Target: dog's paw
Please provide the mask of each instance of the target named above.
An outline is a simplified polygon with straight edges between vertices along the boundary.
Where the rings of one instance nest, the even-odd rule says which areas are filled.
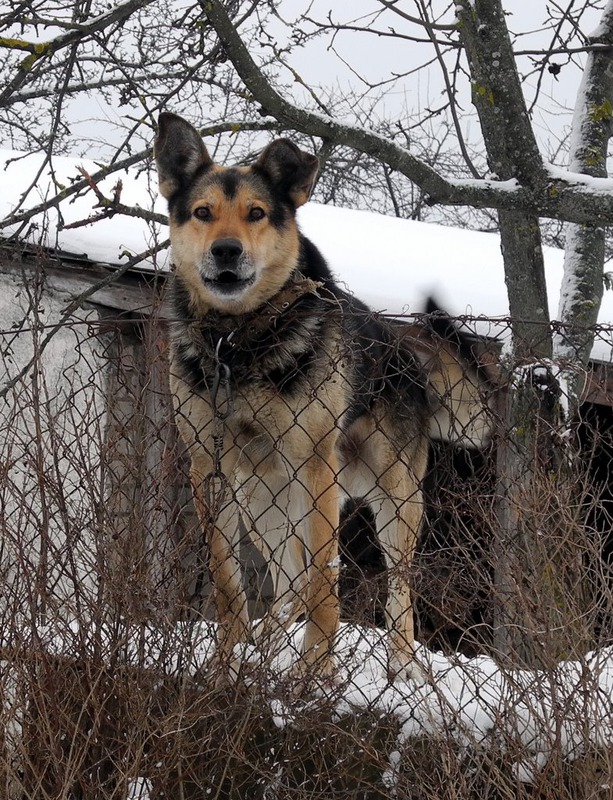
[[[334,687],[339,682],[339,675],[336,663],[332,656],[326,655],[314,660],[302,655],[294,663],[288,672],[288,680],[295,694],[301,694],[310,693],[318,689]]]
[[[414,658],[407,659],[406,657],[400,658],[396,656],[391,656],[389,660],[388,671],[388,678],[391,683],[398,681],[411,683],[416,687],[422,686],[429,682],[429,677],[424,667]]]

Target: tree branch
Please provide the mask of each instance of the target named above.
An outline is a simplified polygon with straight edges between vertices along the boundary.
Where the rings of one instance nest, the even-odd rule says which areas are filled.
[[[429,204],[465,205],[477,208],[492,208],[513,211],[523,210],[540,216],[581,223],[594,222],[602,224],[613,223],[613,180],[586,179],[585,176],[575,175],[545,169],[539,157],[539,169],[530,176],[530,184],[521,186],[517,181],[446,179],[430,166],[399,145],[375,133],[354,126],[346,125],[296,106],[283,98],[272,86],[250,55],[220,0],[202,0],[202,5],[237,72],[265,113],[273,116],[286,126],[307,134],[328,140],[337,145],[345,145],[379,159],[417,184],[427,194]]]
[[[106,13],[94,17],[89,23],[77,25],[69,32],[45,43],[32,44],[20,41],[20,46],[16,49],[29,49],[28,45],[33,48],[29,55],[22,61],[13,78],[0,94],[0,107],[3,107],[6,102],[23,84],[28,78],[29,74],[36,62],[43,58],[48,58],[60,50],[72,45],[81,43],[90,36],[99,33],[115,23],[120,23],[129,18],[136,9],[143,8],[155,2],[155,0],[128,0],[119,4]]]

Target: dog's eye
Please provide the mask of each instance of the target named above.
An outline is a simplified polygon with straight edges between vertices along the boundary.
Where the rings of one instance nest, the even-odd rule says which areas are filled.
[[[210,209],[206,206],[201,206],[203,207],[198,207],[193,211],[193,215],[198,219],[203,221],[207,221],[211,219],[212,215]]]
[[[260,207],[254,206],[256,207],[251,208],[248,215],[248,219],[251,221],[258,221],[264,218],[267,213]]]

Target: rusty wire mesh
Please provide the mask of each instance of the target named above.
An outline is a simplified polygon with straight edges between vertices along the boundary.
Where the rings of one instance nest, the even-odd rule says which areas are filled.
[[[480,449],[432,443],[424,482],[425,517],[413,563],[396,566],[410,572],[419,657],[428,680],[424,686],[387,680],[384,608],[390,578],[369,509],[356,500],[345,506],[340,532],[341,628],[335,644],[337,675],[297,691],[290,666],[298,660],[304,624],[302,617],[287,631],[243,644],[237,679],[226,680],[230,665],[215,659],[215,611],[209,577],[207,541],[194,508],[187,455],[177,433],[168,385],[168,331],[160,320],[122,319],[92,309],[67,322],[40,352],[46,322],[30,296],[19,323],[0,332],[0,357],[11,388],[0,408],[0,627],[1,633],[0,794],[9,798],[416,798],[607,797],[612,764],[613,613],[610,467],[613,444],[610,381],[607,365],[595,363],[573,434],[575,455],[562,480],[537,476],[520,498],[534,536],[529,548],[521,537],[510,543],[501,538],[496,502],[500,488],[497,453],[509,432],[495,402],[489,407],[495,431],[490,444]],[[242,527],[239,551],[251,622],[261,618],[273,600],[269,569]],[[520,637],[542,651],[539,669],[517,669],[512,648],[503,651],[497,629],[520,623]],[[508,322],[462,319],[465,329],[500,333]],[[498,374],[499,346],[485,342],[486,363]],[[612,330],[596,329],[595,338],[610,345]]]

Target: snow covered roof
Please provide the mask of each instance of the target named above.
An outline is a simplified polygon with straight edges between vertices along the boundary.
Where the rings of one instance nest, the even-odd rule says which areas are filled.
[[[495,235],[390,217],[379,214],[321,205],[311,202],[299,210],[299,222],[303,231],[321,250],[342,283],[375,310],[398,314],[423,311],[425,297],[432,296],[453,316],[507,317],[509,313],[499,236]],[[27,234],[33,239],[60,250],[79,253],[94,261],[120,265],[126,253],[137,254],[148,249],[156,239],[163,240],[168,235],[162,226],[122,215],[73,229],[60,229],[58,211],[52,208],[38,216],[39,226]],[[54,175],[50,175],[48,166],[41,167],[43,155],[0,150],[0,219],[16,209],[26,209],[49,200],[81,179],[77,169],[80,165],[93,175],[101,168],[96,163],[68,158],[54,158]],[[157,195],[157,177],[154,169],[137,171],[132,169],[102,180],[98,186],[109,197],[118,178],[122,180],[121,202],[164,214],[166,210],[165,201]],[[97,200],[91,190],[77,192],[62,203],[61,212],[64,225],[92,217]],[[552,248],[545,248],[545,257],[551,319],[556,317],[562,273],[563,252]],[[599,318],[600,323],[613,323],[613,292],[605,292]],[[593,358],[608,362],[613,360],[613,343],[597,342]],[[156,268],[166,268],[167,256],[157,261]]]

